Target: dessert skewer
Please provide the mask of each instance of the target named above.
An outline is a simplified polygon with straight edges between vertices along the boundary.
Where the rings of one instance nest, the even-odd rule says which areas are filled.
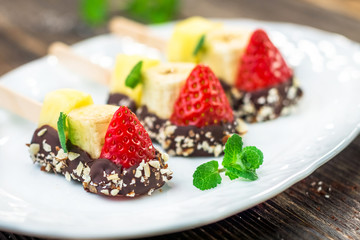
[[[78,73],[90,79],[105,85],[109,85],[110,83],[111,72],[110,70],[99,65],[95,64],[83,57],[75,53],[69,46],[64,43],[60,42],[55,42],[50,45],[48,49],[48,53],[56,56],[61,63],[65,65],[65,66],[73,71]]]
[[[31,99],[14,91],[0,83],[0,97],[1,95],[0,107],[8,110],[23,118],[24,118],[32,122],[37,123],[39,119],[40,114],[42,105],[38,102]]]
[[[249,122],[260,122],[274,119],[280,116],[290,114],[303,94],[295,77],[292,69],[288,67],[280,52],[271,41],[264,30],[260,29],[253,30],[247,29],[233,29],[227,28],[218,23],[199,17],[192,17],[179,22],[175,25],[173,33],[167,43],[167,47],[164,52],[167,56],[169,61],[182,61],[200,63],[210,66],[223,85],[235,114]],[[127,34],[135,39],[147,38],[147,34],[142,36],[134,35],[132,31],[126,31],[126,21],[115,19],[111,23],[110,30],[116,33]],[[145,27],[138,24],[139,29]],[[152,46],[150,41],[148,46]]]
[[[66,89],[59,89],[47,94],[43,104],[38,103],[15,92],[0,84],[0,92],[4,93],[1,106],[30,120],[38,122],[38,127],[35,131],[31,141],[28,145],[32,161],[40,165],[42,171],[63,174],[68,181],[72,179],[81,182],[85,190],[99,195],[132,197],[146,194],[150,195],[153,191],[162,187],[171,177],[172,173],[165,162],[168,157],[154,148],[147,133],[134,114],[126,106],[118,107],[110,105],[95,105],[90,95],[76,90]],[[18,105],[27,106],[27,112],[17,110]],[[9,101],[16,101],[17,104],[9,105]]]
[[[158,37],[151,33],[150,29],[145,25],[132,20],[122,17],[114,17],[109,23],[109,28],[110,32],[120,36],[128,36],[132,38],[138,42],[142,43],[150,47],[156,48],[162,52],[166,52],[167,42],[162,38]]]
[[[160,143],[165,150],[171,155],[190,156],[219,156],[223,151],[224,145],[228,137],[235,133],[242,135],[247,132],[247,127],[240,118],[234,118],[228,101],[218,80],[209,68],[191,63],[158,63],[153,60],[137,58],[150,66],[142,72],[142,86],[141,91],[135,95],[141,95],[136,114],[152,139]],[[125,77],[131,69],[136,63],[133,56],[120,55],[117,62],[118,68],[123,68],[122,76],[112,77],[112,81],[121,79],[122,86],[125,87]],[[194,106],[187,103],[181,103],[180,98],[188,99],[193,98],[198,98]],[[126,96],[131,96],[134,100],[135,89]],[[188,114],[187,120],[182,118],[185,112]],[[195,90],[189,90],[194,85],[199,85]],[[202,123],[197,125],[195,119]],[[176,106],[182,106],[182,109],[177,109]],[[194,79],[198,82],[190,83]],[[114,96],[111,93],[109,100]],[[192,107],[197,107],[197,109],[192,109]],[[189,114],[192,110],[194,114]],[[229,118],[224,116],[229,114]]]

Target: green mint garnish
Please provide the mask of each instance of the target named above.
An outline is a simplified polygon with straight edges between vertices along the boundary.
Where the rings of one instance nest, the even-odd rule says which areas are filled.
[[[242,151],[243,143],[242,139],[239,135],[235,134],[233,134],[227,141],[225,145],[223,162],[222,163],[223,166],[225,167],[229,166],[237,161],[240,156],[240,154]]]
[[[193,52],[193,56],[196,56],[203,47],[205,40],[205,34],[203,34],[200,38]]]
[[[233,134],[227,141],[225,145],[224,153],[224,157],[222,162],[223,168],[219,170],[218,162],[214,160],[203,164],[198,167],[195,171],[193,175],[193,185],[201,190],[205,190],[210,189],[215,187],[221,183],[221,178],[220,173],[223,172],[232,180],[239,178],[241,178],[253,181],[259,178],[256,173],[256,169],[258,169],[263,162],[263,153],[257,148],[252,146],[248,146],[243,148],[243,144],[242,139],[239,135]]]
[[[57,122],[58,134],[61,146],[65,153],[67,153],[66,140],[66,131],[68,130],[67,123],[67,115],[64,113],[62,112],[61,111]]]
[[[222,179],[219,173],[219,168],[218,170],[219,165],[217,161],[213,160],[205,163],[199,166],[196,170],[193,175],[193,185],[201,190],[205,190],[213,188],[220,184]]]
[[[136,87],[141,81],[141,70],[143,62],[144,61],[139,61],[132,69],[127,77],[125,81],[125,85],[128,87],[132,88],[132,89]]]

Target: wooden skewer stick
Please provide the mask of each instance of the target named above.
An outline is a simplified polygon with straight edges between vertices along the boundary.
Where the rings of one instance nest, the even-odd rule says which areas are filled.
[[[137,41],[142,43],[150,47],[156,48],[162,52],[165,52],[167,43],[163,38],[160,38],[151,33],[147,26],[123,17],[114,17],[109,23],[109,29],[111,33],[117,34],[121,36],[129,36]]]
[[[41,110],[42,104],[34,100],[15,92],[2,84],[0,84],[0,97],[1,95],[0,106],[2,108],[4,108],[18,115],[19,116],[31,121],[35,123],[38,123],[39,118]]]
[[[56,56],[61,63],[65,65],[70,69],[84,76],[94,80],[105,85],[109,85],[110,81],[111,74],[110,70],[109,70],[91,62],[85,58],[74,53],[72,49],[67,45],[60,42],[56,42],[51,44],[48,50],[48,53]]]

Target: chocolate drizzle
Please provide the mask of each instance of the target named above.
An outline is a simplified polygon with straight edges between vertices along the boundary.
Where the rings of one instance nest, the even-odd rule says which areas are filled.
[[[119,93],[110,93],[109,96],[107,103],[108,104],[118,106],[126,106],[133,112],[137,111],[136,110],[136,105],[135,101],[130,98],[126,95]]]
[[[29,147],[30,155],[34,162],[40,164],[42,171],[59,173],[63,174],[68,181],[72,179],[82,182],[84,189],[87,191],[102,195],[113,196],[123,196],[132,197],[145,194],[151,194],[154,190],[159,188],[172,178],[172,173],[167,167],[165,163],[167,156],[157,151],[155,158],[147,162],[144,161],[131,167],[126,169],[119,166],[107,159],[91,159],[88,153],[76,146],[68,142],[67,147],[69,152],[65,153],[60,147],[57,131],[51,127],[46,125],[37,129],[34,133]]]

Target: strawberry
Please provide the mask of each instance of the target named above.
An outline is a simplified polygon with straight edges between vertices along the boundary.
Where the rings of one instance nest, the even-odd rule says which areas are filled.
[[[190,125],[194,125],[200,128],[201,127],[209,125],[218,125],[222,122],[233,122],[233,113],[223,89],[219,81],[209,67],[202,65],[197,65],[190,74],[180,92],[180,94],[174,105],[174,110],[170,118],[171,122],[176,125],[183,126]]]
[[[278,49],[272,43],[264,30],[259,29],[254,31],[250,39],[244,54],[240,61],[240,66],[235,85],[238,89],[246,91],[253,91],[270,87],[289,80],[293,73],[286,63]]]
[[[155,149],[149,136],[139,121],[134,113],[130,111],[127,107],[121,106],[115,113],[110,123],[105,136],[105,142],[101,152],[100,158],[105,158],[110,160],[116,164],[121,165],[125,168],[128,168],[136,164],[138,164],[143,160],[148,161],[154,159],[155,155]]]

